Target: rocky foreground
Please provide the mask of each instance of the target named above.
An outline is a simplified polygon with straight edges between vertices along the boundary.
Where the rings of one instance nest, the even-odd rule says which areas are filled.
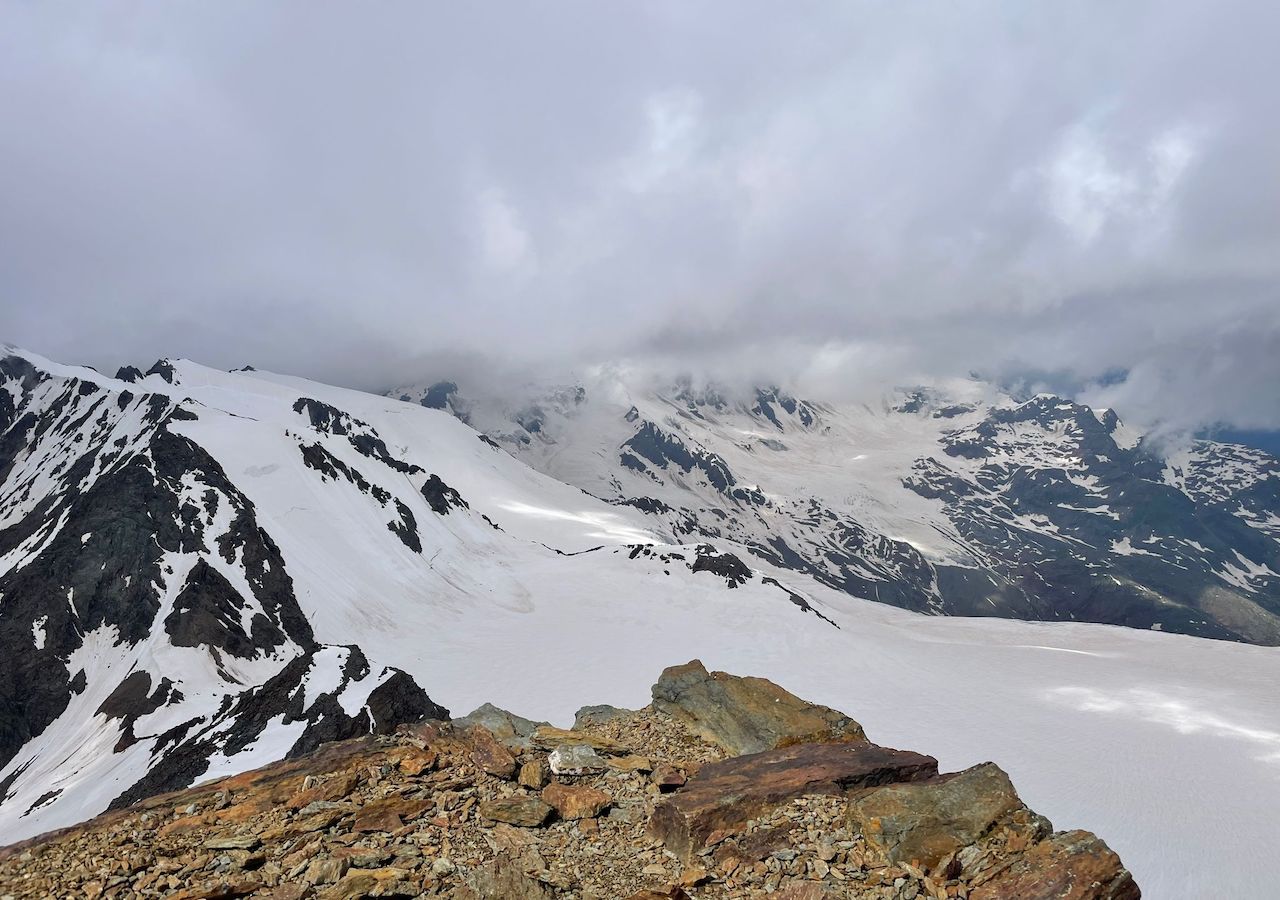
[[[395,734],[329,744],[310,755],[138,803],[76,827],[0,850],[0,900],[55,897],[274,898],[448,897],[529,900],[780,897],[795,900],[827,898],[1098,898],[1130,900],[1141,893],[1115,853],[1088,831],[1059,832],[1021,802],[1006,774],[990,762],[953,774],[939,774],[933,757],[870,744],[857,722],[834,710],[807,703],[766,680],[712,673],[696,661],[664,671],[645,710],[585,707],[567,731],[486,706],[464,719],[402,725]]]

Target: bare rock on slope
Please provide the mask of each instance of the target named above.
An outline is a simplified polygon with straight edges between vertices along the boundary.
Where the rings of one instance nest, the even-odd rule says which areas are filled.
[[[734,676],[723,672],[708,672],[700,661],[694,660],[686,664],[666,669],[652,689],[653,707],[682,721],[695,733],[720,746],[732,755],[756,753],[793,744],[809,742],[867,742],[862,727],[848,716],[827,707],[806,702],[766,679]]]
[[[682,788],[670,795],[670,799],[658,806],[650,823],[650,834],[678,856],[687,859],[702,849],[713,831],[735,831],[764,810],[782,805],[798,797],[843,793],[854,789],[937,776],[937,761],[929,756],[864,744],[801,744],[707,764]]]

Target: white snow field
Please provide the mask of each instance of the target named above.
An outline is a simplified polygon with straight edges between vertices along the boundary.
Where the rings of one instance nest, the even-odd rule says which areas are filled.
[[[39,359],[44,370],[93,380],[111,390],[152,390],[189,398],[198,418],[170,426],[207,449],[256,508],[258,523],[278,544],[298,598],[321,644],[358,644],[374,666],[397,666],[412,674],[435,701],[462,715],[486,700],[529,717],[568,726],[578,706],[597,703],[640,707],[662,668],[698,657],[711,668],[767,677],[807,699],[846,711],[879,743],[933,754],[947,772],[992,759],[1009,772],[1026,803],[1062,828],[1094,830],[1118,852],[1149,898],[1263,897],[1274,882],[1274,854],[1280,830],[1280,650],[1105,626],[923,616],[849,597],[793,573],[755,563],[757,576],[732,590],[724,578],[659,555],[682,550],[636,511],[603,503],[492,448],[448,413],[266,373],[224,373],[179,361],[174,386],[154,375],[129,386],[86,370],[62,369]],[[65,789],[58,802],[25,816],[22,802],[0,806],[0,845],[96,814],[148,766],[145,739],[121,755],[107,752],[118,735],[93,711],[131,664],[169,675],[190,697],[211,674],[171,648],[157,628],[149,641],[132,648],[89,640],[79,654],[93,660],[89,690],[0,776],[34,754],[42,763],[15,783],[31,799],[56,782]],[[471,505],[469,512],[435,516],[418,493],[422,479],[372,464],[342,440],[316,432],[291,407],[299,397],[317,398],[373,426],[395,456],[439,476]],[[389,532],[380,508],[350,484],[323,480],[299,458],[299,437],[324,447],[413,508],[424,550],[416,554]],[[283,733],[216,762],[210,775],[249,769],[285,752],[291,739]],[[799,609],[759,576],[773,577],[804,596],[839,628]],[[164,723],[141,717],[137,734],[157,734]],[[632,556],[635,543],[655,543],[657,553]],[[312,670],[319,684],[332,675]]]

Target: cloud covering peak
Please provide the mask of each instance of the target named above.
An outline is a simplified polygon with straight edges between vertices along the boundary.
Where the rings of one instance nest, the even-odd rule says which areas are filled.
[[[644,356],[689,366],[768,369],[774,378],[901,381],[966,374],[1057,373],[1136,418],[1186,428],[1221,420],[1242,427],[1280,427],[1280,101],[1271,60],[1280,9],[1243,0],[1211,5],[1180,0],[1123,4],[711,3],[433,5],[389,3],[373,11],[312,4],[135,5],[130,11],[3,2],[0,78],[0,335],[55,357],[104,365],[174,354],[226,366],[248,362],[372,389],[412,379],[441,354],[489,356],[536,366]]]

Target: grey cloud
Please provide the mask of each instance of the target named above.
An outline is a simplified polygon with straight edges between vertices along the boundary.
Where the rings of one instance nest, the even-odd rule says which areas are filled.
[[[1083,385],[1116,368],[1131,377],[1087,392],[1142,421],[1181,429],[1219,421],[1244,427],[1280,427],[1280,180],[1280,103],[1271,60],[1280,11],[1270,4],[1177,2],[1119,4],[732,3],[382,4],[375,10],[316,4],[137,5],[127,14],[84,7],[3,3],[0,61],[0,335],[50,356],[104,366],[177,354],[224,366],[252,363],[367,388],[387,387],[448,366],[565,366],[623,358],[820,384],[830,390],[932,377],[1058,370]]]

